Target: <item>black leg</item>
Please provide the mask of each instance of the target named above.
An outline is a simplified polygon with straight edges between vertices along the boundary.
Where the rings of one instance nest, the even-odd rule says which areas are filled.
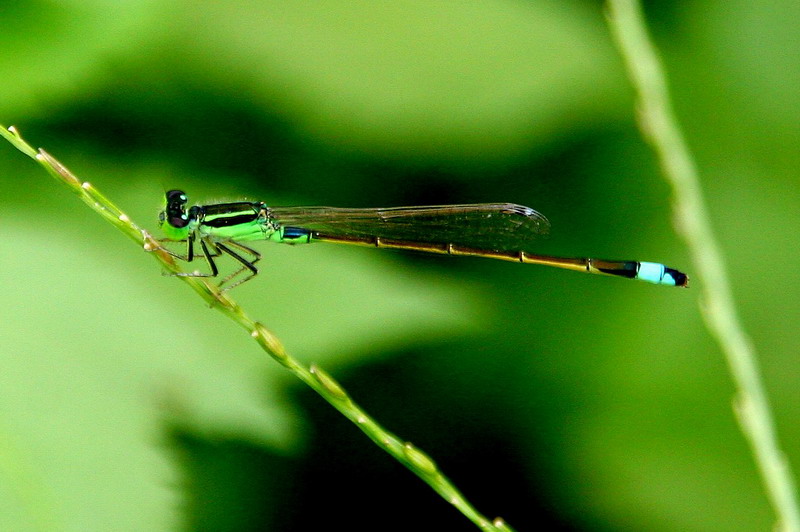
[[[249,247],[235,241],[228,241],[224,244],[229,247],[238,249],[245,253],[252,255],[253,258],[249,262],[254,266],[262,257],[261,253]]]
[[[215,244],[220,251],[229,255],[240,263],[242,267],[221,281],[218,286],[220,288],[240,274],[249,270],[250,275],[222,289],[223,293],[255,277],[258,273],[258,269],[254,264],[262,257],[258,252],[240,244],[230,241],[224,243],[216,242]],[[233,251],[232,247],[253,255],[254,260],[248,260],[237,252]]]
[[[186,240],[157,239],[158,244],[167,244],[186,243],[186,254],[182,255],[173,251],[164,245],[159,247],[175,258],[187,262],[192,262],[194,258],[200,257],[204,257],[204,255],[196,252],[195,247],[196,234],[192,232]],[[221,255],[218,251],[214,250],[209,254],[213,257],[217,257]]]
[[[196,257],[204,257],[212,273],[188,272],[175,273],[170,275],[184,277],[201,277],[205,278],[218,277],[219,270],[214,259],[224,254],[229,255],[239,263],[241,267],[223,279],[217,286],[223,293],[251,279],[258,274],[258,268],[254,265],[263,257],[259,252],[249,247],[234,241],[217,242],[207,238],[198,238],[202,253],[196,253],[195,248],[196,233],[192,233],[186,240],[186,256],[174,252],[165,247],[162,248],[175,258],[191,263]],[[242,273],[250,273],[247,276],[227,286],[223,290],[222,286],[227,284]],[[163,239],[158,242],[183,242]],[[243,255],[249,255],[253,258],[248,259]]]
[[[207,245],[205,240],[201,238],[200,242],[203,252],[203,256],[206,260],[212,273],[188,272],[184,272],[172,274],[172,275],[180,277],[218,277],[219,272],[215,262],[213,259],[221,254],[217,251],[212,253]],[[190,263],[194,256],[193,243],[193,236],[189,238],[189,243],[187,247],[187,256],[184,260]]]
[[[210,252],[205,239],[201,239],[200,242],[203,252],[208,264],[212,271],[210,277],[218,277],[219,272],[213,257],[217,256],[220,254],[212,255]]]
[[[195,234],[193,233],[188,236],[187,242],[187,262],[191,262],[194,257],[194,246]]]

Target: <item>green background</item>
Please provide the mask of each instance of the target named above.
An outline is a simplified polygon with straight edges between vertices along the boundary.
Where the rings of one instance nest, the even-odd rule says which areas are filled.
[[[0,8],[0,123],[13,126],[113,199],[132,218],[152,230],[165,188],[182,188],[198,203],[245,198],[281,205],[316,204],[358,207],[506,201],[532,206],[550,218],[553,235],[533,252],[659,261],[693,274],[686,250],[672,228],[668,189],[635,126],[633,97],[597,1],[373,2],[227,1],[5,1]],[[730,406],[734,391],[723,357],[703,325],[699,297],[703,278],[680,290],[489,260],[433,256],[327,245],[289,247],[263,244],[262,276],[234,292],[249,313],[276,333],[296,358],[323,366],[384,426],[428,452],[480,511],[521,529],[767,531],[775,519]],[[0,144],[0,256],[3,304],[0,313],[0,530],[317,530],[337,525],[356,530],[471,530],[473,525],[261,351],[237,326],[206,307],[181,283],[161,275],[155,263],[6,142]],[[798,2],[697,1],[648,3],[646,12],[669,73],[676,109],[700,168],[710,213],[727,261],[742,320],[756,347],[783,446],[792,465],[800,465],[797,330],[800,131]]]

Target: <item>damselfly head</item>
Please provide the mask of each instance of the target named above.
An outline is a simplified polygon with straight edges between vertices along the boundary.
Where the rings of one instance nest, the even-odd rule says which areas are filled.
[[[187,195],[182,190],[170,190],[166,192],[165,201],[165,208],[159,215],[159,223],[161,226],[165,222],[175,228],[182,228],[187,226],[189,222],[189,216],[187,215],[185,207],[188,201]]]

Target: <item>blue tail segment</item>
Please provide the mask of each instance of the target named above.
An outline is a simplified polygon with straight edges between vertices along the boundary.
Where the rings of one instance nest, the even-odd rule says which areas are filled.
[[[592,260],[592,264],[601,272],[610,275],[639,280],[655,284],[669,286],[684,287],[688,286],[688,276],[682,272],[659,263],[630,261],[620,262],[615,262]]]
[[[647,262],[640,262],[636,278],[647,282],[672,286],[688,286],[688,276],[680,271],[667,267],[663,264]]]

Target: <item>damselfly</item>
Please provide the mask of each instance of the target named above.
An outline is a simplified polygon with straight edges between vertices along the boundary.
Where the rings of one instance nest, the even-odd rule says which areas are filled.
[[[158,217],[167,241],[186,242],[186,255],[169,252],[177,258],[190,262],[200,256],[206,260],[211,273],[189,272],[176,275],[196,277],[218,277],[219,271],[215,259],[226,254],[239,264],[240,268],[221,280],[218,286],[223,293],[253,278],[259,271],[255,264],[263,257],[259,252],[242,243],[261,240],[292,244],[303,244],[322,241],[421,251],[442,254],[476,256],[555,267],[588,273],[635,279],[661,285],[685,287],[689,285],[687,274],[658,263],[634,261],[615,261],[587,258],[566,258],[534,254],[528,250],[535,239],[549,232],[550,224],[544,216],[531,208],[514,204],[500,203],[355,209],[327,207],[270,207],[262,202],[240,202],[187,206],[188,197],[182,190],[171,190],[166,193],[165,207]]]

